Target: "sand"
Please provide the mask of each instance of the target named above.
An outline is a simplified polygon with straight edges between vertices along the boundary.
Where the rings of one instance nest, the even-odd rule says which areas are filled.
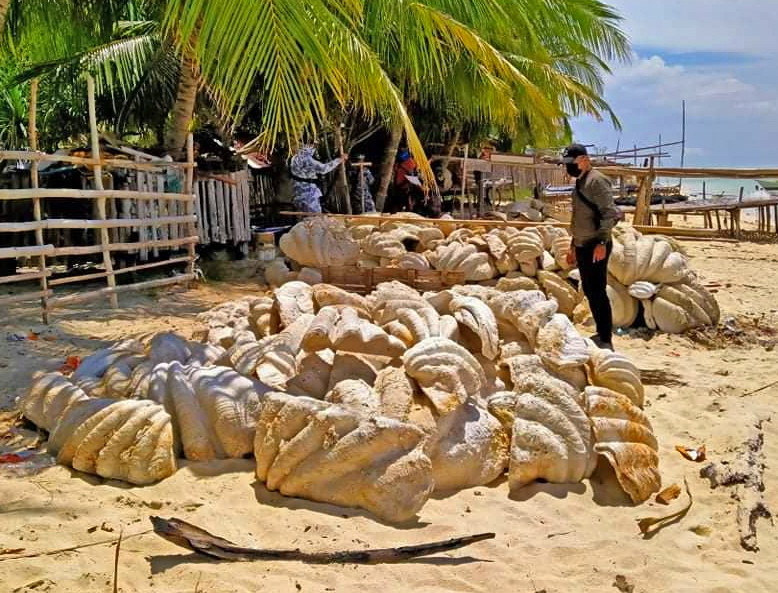
[[[732,460],[759,420],[765,421],[765,501],[778,511],[778,430],[772,418],[778,386],[746,395],[778,378],[778,353],[772,349],[772,332],[778,325],[776,246],[741,243],[686,243],[693,265],[707,284],[716,285],[724,317],[734,316],[747,330],[736,345],[712,351],[687,337],[633,334],[616,337],[616,346],[647,372],[647,410],[660,443],[660,467],[665,486],[688,479],[695,504],[684,518],[647,540],[640,536],[635,519],[676,511],[686,504],[685,494],[666,508],[652,501],[635,508],[619,490],[612,472],[602,464],[592,479],[576,486],[533,485],[510,497],[505,481],[428,501],[416,523],[399,528],[380,523],[364,512],[282,497],[255,482],[250,459],[206,464],[187,463],[172,477],[153,487],[130,487],[54,466],[30,475],[14,475],[0,465],[0,592],[23,591],[91,592],[111,590],[115,547],[107,543],[50,555],[16,559],[8,550],[29,554],[115,539],[123,529],[118,571],[119,591],[208,592],[360,592],[376,587],[384,591],[508,591],[520,593],[598,593],[620,590],[613,585],[620,574],[621,590],[635,593],[678,592],[755,592],[776,590],[778,538],[769,521],[758,522],[758,554],[740,548],[733,488],[713,488],[699,474],[700,465],[681,458],[674,446],[706,446],[710,461]],[[35,370],[59,368],[67,355],[85,355],[118,339],[161,330],[191,331],[194,314],[224,300],[257,291],[257,285],[208,285],[198,290],[125,297],[118,312],[93,306],[57,314],[48,330],[41,325],[34,309],[13,309],[0,327],[0,409],[10,410]],[[181,517],[242,545],[332,550],[405,545],[487,531],[496,532],[496,538],[465,549],[398,565],[370,566],[314,566],[293,562],[224,563],[203,559],[148,532],[150,514]],[[31,432],[0,429],[0,453],[29,447]],[[41,331],[38,341],[7,341],[9,334],[27,335],[30,330]]]

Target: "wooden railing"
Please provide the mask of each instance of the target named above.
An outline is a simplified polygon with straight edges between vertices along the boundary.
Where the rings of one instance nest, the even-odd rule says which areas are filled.
[[[0,233],[35,233],[35,244],[0,248],[0,259],[37,258],[37,270],[0,277],[0,286],[38,280],[39,290],[15,293],[0,297],[0,307],[6,308],[10,304],[40,299],[43,320],[47,323],[51,311],[68,305],[107,297],[113,307],[117,307],[119,293],[189,282],[195,278],[196,245],[199,241],[194,191],[194,152],[192,136],[187,139],[187,162],[150,161],[142,162],[125,159],[105,159],[101,157],[95,112],[94,80],[87,80],[91,143],[91,158],[42,153],[37,150],[36,109],[37,85],[33,83],[30,108],[30,151],[0,151],[0,160],[11,159],[30,162],[30,188],[0,190],[0,204],[18,200],[32,200],[32,220],[17,222],[0,222]],[[56,189],[40,187],[39,167],[41,162],[64,162],[88,166],[94,173],[94,189]],[[54,271],[50,258],[77,255],[102,255],[102,271],[53,279]],[[44,219],[46,199],[90,200],[94,217],[88,219]],[[134,191],[103,188],[103,168],[137,170],[139,190]],[[93,229],[92,244],[58,246],[46,242],[44,232],[62,229]],[[117,285],[117,276],[137,271],[161,268],[168,266],[184,266],[183,272],[170,277],[127,284]],[[119,252],[135,252],[159,256],[160,248],[172,251],[167,259],[115,269],[112,254]],[[163,173],[170,168],[184,171],[182,193],[165,193]],[[55,294],[55,287],[59,287],[105,279],[107,287],[68,294]],[[117,202],[123,202],[122,217],[108,216],[118,212]],[[186,256],[173,254],[174,249],[186,250]],[[130,204],[134,204],[134,218],[131,213]],[[130,229],[137,229],[137,236],[130,233]],[[8,312],[0,310],[0,317]]]

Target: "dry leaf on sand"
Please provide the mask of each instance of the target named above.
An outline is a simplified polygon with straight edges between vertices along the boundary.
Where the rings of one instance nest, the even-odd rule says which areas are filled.
[[[682,519],[688,512],[692,506],[693,502],[693,498],[689,488],[687,480],[684,477],[684,484],[689,500],[688,505],[679,511],[662,517],[652,517],[642,518],[637,520],[640,531],[645,537],[650,537],[665,527]]]
[[[689,448],[680,445],[676,445],[676,449],[682,456],[688,460],[696,462],[703,462],[706,458],[706,446],[704,445],[698,448]]]
[[[664,489],[656,495],[655,500],[659,503],[665,505],[669,505],[671,502],[679,497],[681,493],[681,488],[678,484],[674,484]]]

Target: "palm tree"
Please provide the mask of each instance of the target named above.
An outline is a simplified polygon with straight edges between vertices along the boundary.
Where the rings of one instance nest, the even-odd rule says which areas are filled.
[[[306,133],[316,133],[324,121],[343,119],[336,112],[348,110],[367,120],[383,122],[390,131],[389,170],[403,131],[413,152],[424,155],[408,111],[409,107],[456,113],[455,127],[475,123],[517,132],[529,126],[538,138],[559,131],[568,115],[586,112],[598,116],[611,111],[599,96],[608,59],[625,57],[628,44],[618,28],[618,15],[599,0],[267,0],[102,0],[25,0],[24,16],[17,9],[23,0],[11,0],[11,17],[21,45],[32,54],[25,59],[38,63],[38,71],[69,72],[72,77],[85,68],[96,74],[102,90],[119,93],[118,121],[131,119],[132,106],[165,97],[173,108],[165,138],[170,149],[180,148],[189,129],[198,95],[213,103],[225,119],[236,123],[250,97],[261,104],[260,136],[253,145],[273,146],[282,141],[291,148]]]

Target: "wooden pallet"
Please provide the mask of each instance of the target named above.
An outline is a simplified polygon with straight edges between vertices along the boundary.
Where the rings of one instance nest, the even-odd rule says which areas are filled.
[[[355,293],[366,294],[370,292],[380,283],[396,281],[406,284],[420,291],[438,291],[456,285],[465,284],[465,272],[457,271],[413,270],[383,267],[369,268],[362,268],[353,266],[326,267],[321,270],[324,282]]]

